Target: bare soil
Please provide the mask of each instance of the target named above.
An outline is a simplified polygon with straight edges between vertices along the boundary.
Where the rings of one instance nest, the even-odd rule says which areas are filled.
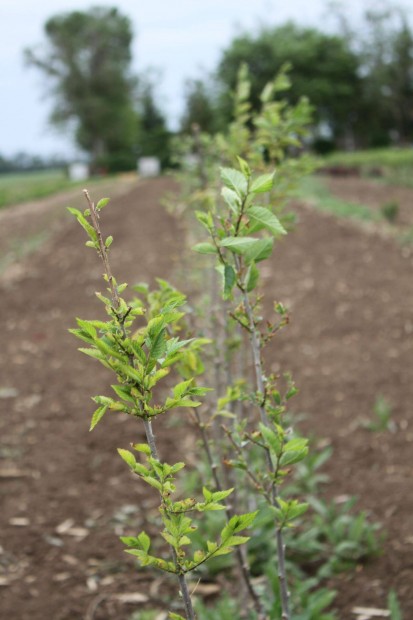
[[[140,438],[134,420],[108,416],[91,435],[87,432],[93,407],[89,396],[106,392],[107,373],[79,352],[67,328],[74,325],[74,317],[95,318],[102,313],[93,291],[102,290],[101,270],[92,251],[84,247],[84,233],[70,218],[61,216],[58,202],[41,203],[58,224],[49,225],[50,235],[37,251],[8,267],[0,279],[0,331],[2,338],[0,365],[0,500],[0,619],[13,620],[125,620],[143,605],[132,594],[157,605],[171,587],[148,572],[137,572],[116,536],[133,524],[137,529],[153,506],[153,497],[131,479],[115,449]],[[389,589],[396,589],[406,620],[413,617],[413,495],[412,490],[413,402],[413,330],[412,249],[348,223],[297,204],[299,222],[295,232],[279,246],[264,272],[265,299],[283,301],[291,310],[292,324],[275,339],[266,355],[274,372],[291,370],[300,389],[292,408],[305,416],[303,426],[332,445],[335,454],[325,467],[330,479],[326,492],[331,496],[358,495],[358,508],[367,510],[387,531],[382,555],[332,583],[338,590],[337,607],[340,620],[351,620],[353,606],[385,608]],[[184,234],[179,223],[158,204],[164,192],[174,188],[169,180],[159,179],[128,187],[105,213],[104,226],[115,238],[112,260],[120,281],[153,281],[155,276],[171,277],[181,258]],[[38,218],[38,207],[25,208],[18,222],[10,210],[0,214],[0,242],[13,238],[19,225],[19,234],[31,234]],[[372,418],[373,404],[380,393],[392,403],[395,432],[373,433],[365,429],[361,421]],[[158,432],[162,450],[170,461],[194,440],[180,427]],[[391,200],[390,191],[382,187],[379,201]]]

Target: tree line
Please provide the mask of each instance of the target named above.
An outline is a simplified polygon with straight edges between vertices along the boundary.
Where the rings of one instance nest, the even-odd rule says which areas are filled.
[[[406,13],[397,7],[366,12],[359,30],[352,29],[343,14],[337,14],[339,26],[335,34],[327,33],[318,28],[303,27],[292,22],[279,26],[268,26],[236,36],[222,52],[217,66],[210,76],[188,80],[184,92],[185,106],[180,125],[180,132],[188,132],[195,124],[208,133],[223,132],[231,121],[233,94],[240,64],[246,63],[250,70],[252,104],[258,107],[261,90],[281,69],[288,66],[292,87],[286,95],[290,104],[296,104],[303,96],[309,99],[314,109],[313,147],[322,152],[338,148],[362,148],[411,143],[413,139],[413,34]],[[72,129],[76,144],[89,156],[95,169],[120,170],[134,168],[137,156],[157,155],[164,166],[169,164],[171,133],[156,96],[156,83],[144,76],[136,76],[131,70],[133,31],[131,20],[114,8],[96,7],[86,11],[76,11],[51,17],[45,25],[45,44],[25,50],[27,65],[38,67],[45,76],[54,100],[51,123]]]

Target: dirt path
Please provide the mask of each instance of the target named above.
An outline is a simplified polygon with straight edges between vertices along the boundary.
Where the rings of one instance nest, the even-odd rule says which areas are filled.
[[[0,495],[1,499],[0,578],[0,618],[15,620],[127,620],[135,607],[107,598],[110,593],[140,593],[144,596],[160,598],[149,574],[129,570],[134,563],[125,558],[116,536],[129,521],[139,522],[139,510],[151,508],[139,485],[133,486],[114,450],[136,437],[134,421],[110,417],[90,435],[87,431],[92,407],[88,397],[105,389],[106,373],[77,352],[77,344],[67,332],[75,317],[94,318],[100,313],[93,291],[103,289],[99,266],[92,251],[82,247],[83,233],[75,223],[66,219],[38,251],[22,262],[17,276],[0,279],[0,314],[2,342],[0,393]],[[344,576],[337,585],[340,620],[350,620],[352,605],[384,607],[389,588],[396,588],[407,619],[413,616],[413,532],[412,455],[413,440],[412,399],[413,326],[412,251],[313,210],[297,207],[300,221],[296,231],[276,251],[264,277],[266,300],[282,300],[292,311],[292,326],[281,334],[268,355],[273,370],[291,370],[301,391],[293,407],[308,416],[302,424],[333,444],[334,456],[328,466],[330,496],[358,494],[360,506],[383,524],[388,533],[383,555],[357,571],[355,578]],[[182,235],[176,222],[159,205],[160,196],[172,185],[163,179],[144,183],[118,199],[105,215],[104,227],[114,235],[113,261],[119,280],[137,281],[170,276],[182,250]],[[392,402],[396,432],[371,433],[360,426],[360,419],[371,417],[375,398],[381,393]],[[168,433],[161,435],[164,451],[175,452],[182,439]]]

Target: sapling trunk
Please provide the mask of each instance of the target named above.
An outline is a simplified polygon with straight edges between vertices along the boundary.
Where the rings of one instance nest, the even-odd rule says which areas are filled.
[[[259,620],[265,620],[265,614],[263,606],[252,582],[247,555],[245,547],[236,547],[235,553],[240,572],[247,592],[253,602],[254,608],[258,615]],[[211,451],[208,438],[205,427],[197,410],[193,410],[200,433],[203,445],[208,462],[215,484],[217,491],[222,491],[223,489],[218,471],[218,468]],[[225,501],[225,510],[229,520],[236,514],[227,501]]]
[[[260,334],[256,326],[253,311],[247,291],[242,287],[241,292],[245,309],[245,313],[248,320],[249,335],[254,368],[256,388],[259,395],[262,400],[259,405],[260,418],[262,423],[269,428],[270,422],[263,402],[264,402],[266,392],[263,374],[263,364],[260,339]],[[285,557],[285,547],[282,530],[278,525],[276,531],[276,536],[278,567],[278,571],[282,608],[282,620],[290,620],[289,599],[289,594],[286,574]],[[272,503],[277,509],[279,506],[277,485],[275,481],[272,485]],[[269,470],[273,475],[275,470],[270,451],[266,448],[266,457]],[[241,261],[237,260],[239,267]]]

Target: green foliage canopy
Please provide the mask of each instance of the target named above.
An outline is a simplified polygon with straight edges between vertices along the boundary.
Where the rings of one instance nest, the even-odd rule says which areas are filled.
[[[50,84],[55,103],[51,118],[52,123],[59,126],[74,126],[76,143],[91,156],[93,166],[114,169],[124,169],[134,165],[135,157],[134,150],[137,128],[137,116],[133,103],[134,80],[130,72],[132,32],[131,24],[128,18],[120,14],[116,8],[95,7],[86,12],[78,11],[57,15],[49,19],[45,25],[46,46],[36,47],[25,50],[25,56],[27,63],[40,69]]]

